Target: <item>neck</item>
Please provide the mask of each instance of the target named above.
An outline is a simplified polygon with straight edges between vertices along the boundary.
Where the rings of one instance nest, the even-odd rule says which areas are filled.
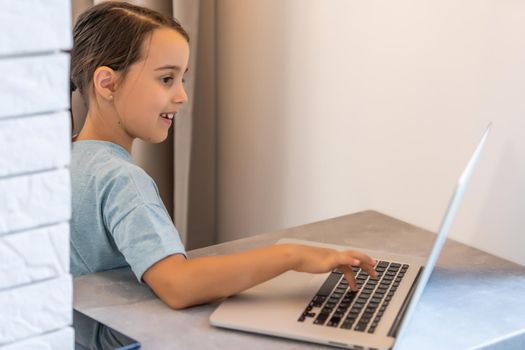
[[[105,118],[99,113],[89,111],[87,115],[84,125],[75,140],[75,141],[88,140],[95,140],[108,141],[119,145],[126,149],[131,155],[132,145],[134,138],[127,134],[125,130],[121,126],[119,121],[114,118]]]

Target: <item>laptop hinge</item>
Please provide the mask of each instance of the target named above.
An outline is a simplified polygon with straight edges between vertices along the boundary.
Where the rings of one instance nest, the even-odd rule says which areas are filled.
[[[403,319],[409,303],[416,288],[418,281],[423,270],[423,267],[420,267],[415,279],[399,311],[389,332],[388,331],[388,336],[396,338],[402,319]]]

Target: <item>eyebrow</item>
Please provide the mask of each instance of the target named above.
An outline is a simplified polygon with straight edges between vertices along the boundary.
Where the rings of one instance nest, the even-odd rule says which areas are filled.
[[[173,65],[168,65],[160,67],[159,67],[155,69],[155,71],[168,69],[178,71],[182,70],[181,69],[179,66]],[[188,67],[185,71],[185,73],[188,72]]]

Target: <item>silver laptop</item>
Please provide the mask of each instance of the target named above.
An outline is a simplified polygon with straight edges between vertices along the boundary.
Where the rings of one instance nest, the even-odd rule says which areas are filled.
[[[298,243],[344,250],[350,249],[362,251],[378,260],[375,268],[378,273],[378,279],[369,278],[365,272],[353,267],[359,291],[351,291],[342,273],[336,270],[326,274],[317,275],[290,271],[224,301],[220,305],[210,317],[211,324],[215,326],[347,348],[366,349],[391,349],[402,335],[427,283],[441,251],[475,165],[481,153],[491,128],[489,124],[458,182],[428,258],[390,254],[384,252],[284,238],[276,243]]]

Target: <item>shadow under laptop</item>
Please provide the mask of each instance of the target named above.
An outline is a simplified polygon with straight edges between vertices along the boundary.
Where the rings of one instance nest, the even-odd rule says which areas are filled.
[[[454,339],[455,345],[459,342],[465,346],[460,348],[471,348],[472,344],[479,344],[484,350],[486,344],[495,339],[503,339],[510,344],[516,341],[525,343],[525,336],[522,332],[525,328],[525,303],[516,295],[525,289],[525,275],[517,269],[510,268],[487,271],[472,268],[442,267],[437,266],[434,271],[410,322],[405,335],[399,342],[400,348],[415,348],[424,344],[429,338],[429,334],[434,335],[435,343],[428,349],[444,349]],[[507,305],[514,305],[510,310]]]

